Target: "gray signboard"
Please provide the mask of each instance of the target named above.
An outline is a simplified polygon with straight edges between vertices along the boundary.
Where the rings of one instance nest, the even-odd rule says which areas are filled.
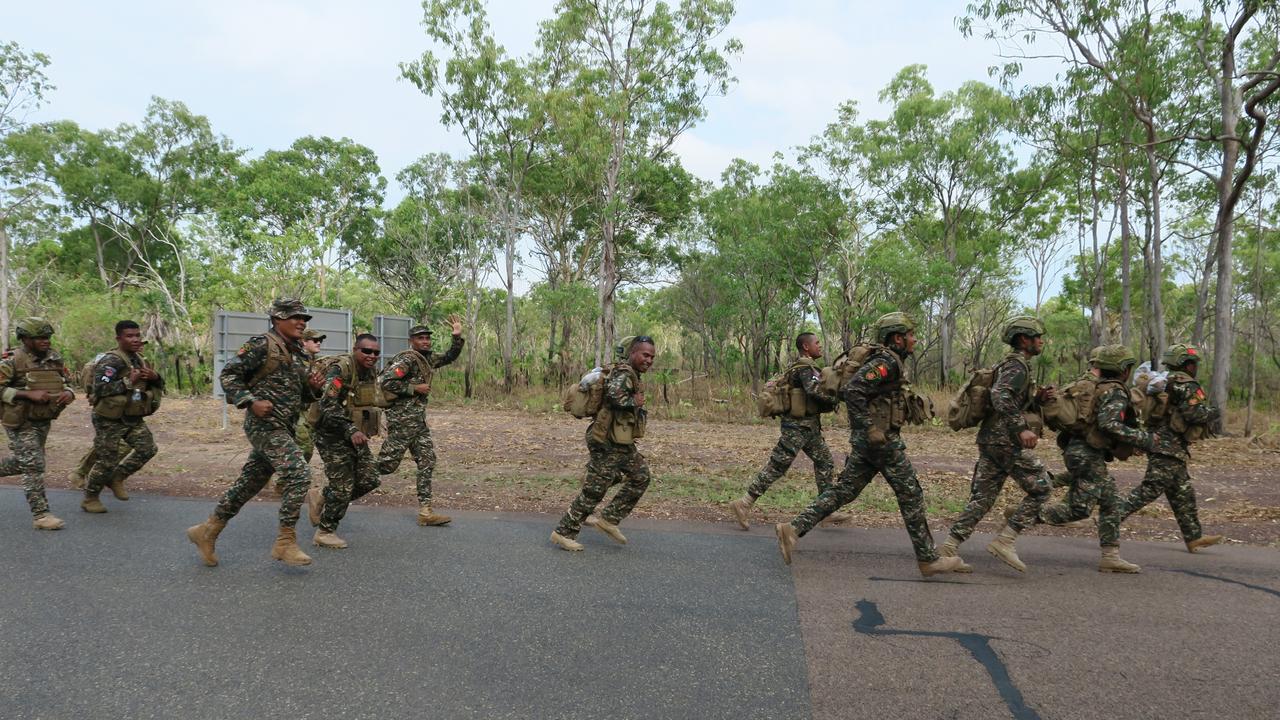
[[[409,348],[409,330],[414,323],[412,318],[401,316],[392,316],[376,315],[373,320],[373,334],[378,337],[382,353],[379,359],[378,370],[382,369],[389,359]]]

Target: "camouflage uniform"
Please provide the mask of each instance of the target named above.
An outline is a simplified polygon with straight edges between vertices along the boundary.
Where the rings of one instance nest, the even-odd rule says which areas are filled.
[[[442,356],[429,351],[424,354],[412,349],[399,353],[380,375],[379,381],[384,391],[395,396],[386,409],[388,435],[381,448],[378,457],[378,472],[383,475],[395,472],[407,451],[411,454],[417,466],[417,491],[419,504],[430,505],[432,498],[432,480],[436,459],[429,426],[424,418],[429,396],[415,393],[412,386],[430,381],[432,371],[456,361],[465,343],[461,335],[453,335],[450,347]]]
[[[38,516],[49,512],[44,480],[45,462],[45,444],[52,421],[27,419],[17,428],[5,427],[12,455],[0,461],[0,476],[21,475],[23,490],[33,516]],[[65,392],[73,392],[70,377],[59,354],[51,349],[43,358],[37,358],[22,347],[17,350],[13,356],[0,360],[0,401],[5,405],[14,405],[27,402],[17,398],[16,393],[26,388],[18,386],[16,359],[19,352],[29,358],[35,369],[56,371],[64,377]]]
[[[354,445],[350,439],[359,429],[351,419],[348,398],[352,390],[344,363],[335,362],[328,368],[320,404],[321,417],[315,433],[316,445],[323,461],[327,479],[320,516],[319,530],[331,533],[335,532],[350,503],[377,488],[380,482],[374,458],[368,444]],[[375,380],[375,370],[360,370],[360,380],[371,381]]]
[[[158,452],[150,430],[142,417],[107,418],[95,412],[92,417],[95,434],[93,449],[95,463],[86,478],[86,496],[96,496],[114,477],[123,480],[134,474]],[[131,394],[135,388],[128,383],[128,376],[132,370],[145,367],[141,355],[132,354],[126,363],[116,352],[103,353],[94,368],[93,398],[96,403],[107,397]],[[163,391],[165,381],[161,377],[154,384]],[[122,459],[121,446],[132,448]]]
[[[822,492],[816,500],[790,523],[796,534],[802,537],[826,517],[855,500],[877,473],[882,474],[894,493],[917,559],[921,563],[934,562],[939,557],[926,519],[923,492],[913,467],[905,454],[905,444],[900,437],[899,428],[891,427],[885,433],[886,443],[874,446],[868,436],[872,428],[871,403],[901,400],[904,371],[901,360],[894,351],[883,348],[873,353],[841,390],[848,410],[851,449],[844,468],[833,486]]]
[[[586,441],[590,456],[582,489],[554,531],[565,538],[576,538],[584,519],[594,511],[611,487],[621,483],[621,487],[599,517],[616,526],[630,514],[647,489],[651,479],[647,462],[633,442],[625,445],[613,441],[610,426],[616,416],[634,417],[638,423],[644,423],[644,410],[636,405],[636,394],[642,391],[638,375],[628,363],[618,363],[610,373],[604,388],[604,407],[587,430]]]
[[[308,384],[307,359],[298,346],[282,337],[273,329],[268,334],[251,338],[223,368],[220,378],[228,403],[245,410],[244,431],[252,447],[249,457],[237,479],[221,498],[214,513],[219,520],[226,521],[235,516],[241,507],[260,492],[273,473],[277,474],[277,486],[282,496],[279,514],[280,526],[291,528],[296,525],[304,498],[310,483],[309,469],[296,442],[295,431],[300,411],[315,396]],[[250,383],[269,358],[268,335],[285,347],[289,355],[271,372],[261,377],[251,388]],[[265,418],[258,418],[248,409],[255,400],[270,400],[274,405],[272,413]]]
[[[809,357],[801,357],[788,378],[791,387],[803,389],[807,403],[813,406],[810,414],[800,419],[785,414],[781,421],[781,437],[772,452],[765,468],[761,470],[747,492],[753,501],[769,490],[770,486],[786,474],[800,451],[805,452],[813,462],[816,483],[820,494],[831,486],[834,469],[833,459],[823,436],[821,422],[821,413],[830,409],[836,400],[823,392],[820,386],[820,372]]]
[[[1052,489],[1052,480],[1046,468],[1034,453],[1022,447],[1018,434],[1029,429],[1024,413],[1035,401],[1036,389],[1030,379],[1030,366],[1022,352],[1011,352],[997,365],[990,393],[991,410],[982,422],[977,435],[979,457],[975,465],[969,500],[964,510],[950,529],[950,535],[962,542],[970,537],[977,523],[991,510],[1003,487],[1006,478],[1012,477],[1027,494],[1008,521],[1008,525],[1019,532],[1032,525]]]
[[[1040,522],[1057,525],[1088,518],[1096,504],[1099,510],[1098,530],[1101,547],[1116,547],[1119,543],[1120,504],[1114,480],[1107,471],[1107,462],[1114,457],[1110,450],[1096,448],[1078,433],[1063,432],[1058,437],[1058,444],[1063,450],[1064,463],[1070,477],[1070,487],[1065,502],[1042,508],[1039,517]],[[1131,425],[1137,421],[1127,389],[1121,384],[1114,384],[1104,390],[1097,402],[1095,427],[1111,442],[1147,449],[1151,444],[1151,435]]]
[[[1187,439],[1170,427],[1168,413],[1162,418],[1148,424],[1148,429],[1156,433],[1160,442],[1149,454],[1147,469],[1143,480],[1120,505],[1120,522],[1164,494],[1167,498],[1185,542],[1201,539],[1203,533],[1199,522],[1194,492],[1187,467],[1189,456]],[[1166,391],[1169,395],[1169,411],[1180,412],[1187,423],[1193,425],[1208,425],[1218,420],[1219,410],[1208,403],[1204,392],[1194,378],[1184,372],[1172,372],[1169,377]]]

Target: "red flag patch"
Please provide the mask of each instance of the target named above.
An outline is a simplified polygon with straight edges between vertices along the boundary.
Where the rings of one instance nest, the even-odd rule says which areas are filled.
[[[879,374],[882,378],[887,377],[888,373],[886,366],[878,366],[877,369]]]
[[[403,378],[406,374],[406,370],[402,367],[398,366],[394,369],[394,373],[397,378]]]

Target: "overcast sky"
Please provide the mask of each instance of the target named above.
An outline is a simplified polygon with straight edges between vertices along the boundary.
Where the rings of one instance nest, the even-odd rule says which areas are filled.
[[[284,147],[304,135],[346,136],[375,150],[388,179],[424,152],[466,152],[460,135],[440,125],[438,104],[398,77],[397,63],[417,58],[428,45],[420,25],[421,5],[413,0],[114,0],[47,0],[42,3],[9,3],[0,14],[0,38],[51,56],[50,77],[57,87],[48,106],[31,120],[70,119],[93,130],[139,120],[151,95],[183,101],[194,111],[209,117],[216,131],[257,152]],[[745,47],[732,69],[738,81],[727,96],[710,100],[707,119],[681,139],[677,148],[686,169],[713,180],[735,156],[766,165],[773,154],[805,143],[833,119],[837,103],[858,100],[865,116],[884,116],[876,94],[901,67],[915,63],[926,64],[935,89],[949,90],[970,79],[986,80],[988,67],[998,62],[991,42],[963,38],[955,26],[966,0],[891,2],[864,0],[742,0],[726,35],[740,39]],[[514,55],[532,48],[537,22],[551,15],[553,0],[492,0],[488,5],[496,38]]]

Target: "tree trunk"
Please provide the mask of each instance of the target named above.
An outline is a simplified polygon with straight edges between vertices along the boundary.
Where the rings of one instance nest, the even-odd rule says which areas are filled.
[[[1165,325],[1162,291],[1163,268],[1161,226],[1160,185],[1155,144],[1156,140],[1154,124],[1147,124],[1147,156],[1151,187],[1150,211],[1152,228],[1151,241],[1151,271],[1149,293],[1150,312],[1153,344],[1151,351],[1152,358],[1157,359],[1162,356],[1167,345],[1167,331]]]
[[[1209,392],[1211,401],[1221,410],[1216,430],[1221,431],[1226,425],[1229,394],[1228,387],[1232,360],[1233,338],[1232,315],[1234,268],[1232,259],[1234,222],[1233,184],[1240,151],[1240,142],[1236,137],[1241,99],[1232,80],[1234,73],[1234,55],[1224,51],[1222,63],[1223,74],[1220,80],[1220,97],[1223,124],[1222,147],[1223,158],[1218,183],[1218,210],[1215,223],[1217,282],[1215,295],[1213,361]]]
[[[1121,273],[1122,291],[1121,324],[1121,342],[1128,347],[1131,341],[1132,323],[1131,282],[1131,229],[1129,221],[1129,186],[1126,157],[1122,148],[1121,161],[1119,165],[1120,197],[1121,233],[1122,255]]]
[[[1264,239],[1262,224],[1262,205],[1261,190],[1259,190],[1258,217],[1254,271],[1253,308],[1253,328],[1251,340],[1252,347],[1250,353],[1249,384],[1244,431],[1244,437],[1253,436],[1253,424],[1257,383],[1257,358],[1260,353],[1259,340],[1262,330],[1262,304],[1261,300],[1262,290],[1261,274]]]
[[[504,282],[506,290],[505,317],[502,349],[504,373],[504,392],[511,393],[514,385],[513,362],[514,338],[514,272],[515,240],[514,219],[512,215],[512,209],[509,205],[504,214],[505,233]]]
[[[9,238],[4,224],[0,222],[0,346],[7,346],[10,335],[9,279],[10,275]]]

